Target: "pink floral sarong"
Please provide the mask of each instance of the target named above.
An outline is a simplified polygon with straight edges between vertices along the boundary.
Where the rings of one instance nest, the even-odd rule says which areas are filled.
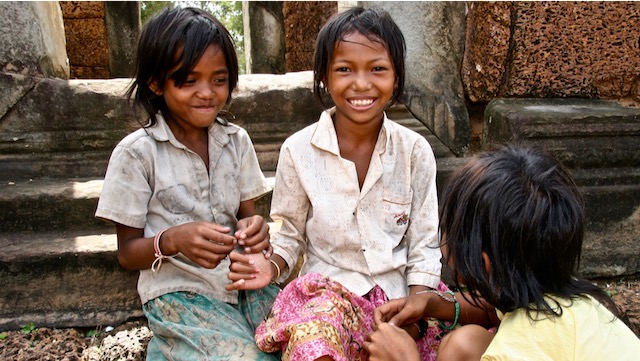
[[[341,284],[319,274],[308,274],[292,281],[279,294],[267,319],[260,324],[256,331],[255,337],[258,347],[263,351],[271,353],[282,350],[282,360],[314,360],[322,356],[328,355],[337,361],[367,361],[369,356],[362,346],[368,334],[372,332],[374,308],[389,300],[382,289],[377,286],[362,298],[348,290]],[[430,320],[426,335],[417,343],[423,360],[435,360],[437,349],[441,339],[447,332],[441,328],[436,320]],[[444,291],[449,289],[441,282],[437,289]]]

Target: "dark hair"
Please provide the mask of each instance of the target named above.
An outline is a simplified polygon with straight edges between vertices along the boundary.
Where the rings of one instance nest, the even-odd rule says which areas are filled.
[[[133,96],[135,103],[142,106],[151,117],[151,125],[156,123],[155,115],[158,111],[167,112],[166,105],[163,97],[155,94],[150,88],[151,82],[156,82],[159,88],[163,88],[169,78],[178,86],[183,85],[191,71],[210,45],[218,46],[224,54],[229,74],[229,101],[238,81],[238,62],[233,39],[222,23],[206,11],[196,8],[182,8],[178,7],[165,9],[150,20],[143,29],[138,44],[135,66],[135,74],[134,81],[128,89],[127,95],[130,100]],[[169,72],[177,67],[175,71]]]
[[[357,32],[366,37],[370,40],[382,44],[387,50],[393,63],[395,73],[398,83],[390,103],[398,103],[404,91],[405,75],[405,40],[401,31],[388,13],[380,9],[365,9],[361,7],[354,7],[334,15],[321,29],[317,37],[314,58],[314,94],[316,98],[322,105],[326,107],[326,89],[320,84],[325,80],[337,43],[343,40],[345,36]]]
[[[591,295],[617,313],[616,307],[606,293],[591,283],[575,276],[581,253],[585,219],[583,199],[570,173],[560,162],[543,152],[530,147],[507,145],[497,150],[478,154],[452,174],[443,192],[440,216],[441,241],[447,248],[447,257],[457,287],[462,281],[477,305],[481,297],[504,313],[520,308],[530,311],[540,311],[549,315],[562,315],[562,309],[557,302],[548,303],[543,296],[550,295],[571,299]],[[490,273],[486,272],[481,252],[486,252],[490,261]]]

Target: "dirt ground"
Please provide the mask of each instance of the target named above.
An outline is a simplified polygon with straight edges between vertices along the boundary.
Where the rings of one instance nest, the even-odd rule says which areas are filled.
[[[73,361],[77,360],[88,361],[130,361],[144,360],[146,345],[151,336],[144,319],[135,319],[113,328],[81,329],[74,328],[66,329],[53,329],[26,327],[21,331],[10,331],[0,332],[0,360],[25,361]],[[622,318],[636,334],[640,336],[640,274],[634,277],[605,280],[593,280],[610,294],[620,309]]]

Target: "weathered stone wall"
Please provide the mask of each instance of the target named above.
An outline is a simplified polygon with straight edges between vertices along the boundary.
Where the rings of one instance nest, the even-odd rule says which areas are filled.
[[[286,51],[285,58],[287,72],[294,72],[314,69],[313,68],[315,45],[316,38],[319,31],[322,26],[332,15],[338,11],[338,4],[334,1],[288,1],[283,3],[283,10],[285,26],[285,47]]]
[[[105,79],[110,78],[109,65],[109,56],[104,18],[105,14],[103,1],[59,1],[63,14],[65,31],[67,42],[67,51],[69,58],[72,78],[97,79]]]
[[[71,78],[88,79],[104,79],[120,77],[131,77],[134,63],[138,35],[140,31],[139,7],[138,2],[111,1],[107,2],[99,1],[60,1],[64,22],[64,27],[67,41],[66,48],[68,54],[71,72]]]
[[[628,99],[640,105],[640,2],[470,2],[468,6],[466,45],[462,70],[462,77],[466,92],[470,100],[476,102],[485,102],[497,97],[571,97],[605,99]]]
[[[65,49],[65,39],[60,8],[56,2],[24,2],[8,1],[0,3],[0,71],[25,75],[29,76],[69,78],[69,66]],[[12,89],[0,89],[1,93],[12,93]]]

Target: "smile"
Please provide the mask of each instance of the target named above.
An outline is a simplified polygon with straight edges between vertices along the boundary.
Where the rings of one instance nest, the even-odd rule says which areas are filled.
[[[357,99],[355,100],[350,100],[349,103],[357,107],[362,107],[367,106],[372,104],[374,100],[372,99]]]

